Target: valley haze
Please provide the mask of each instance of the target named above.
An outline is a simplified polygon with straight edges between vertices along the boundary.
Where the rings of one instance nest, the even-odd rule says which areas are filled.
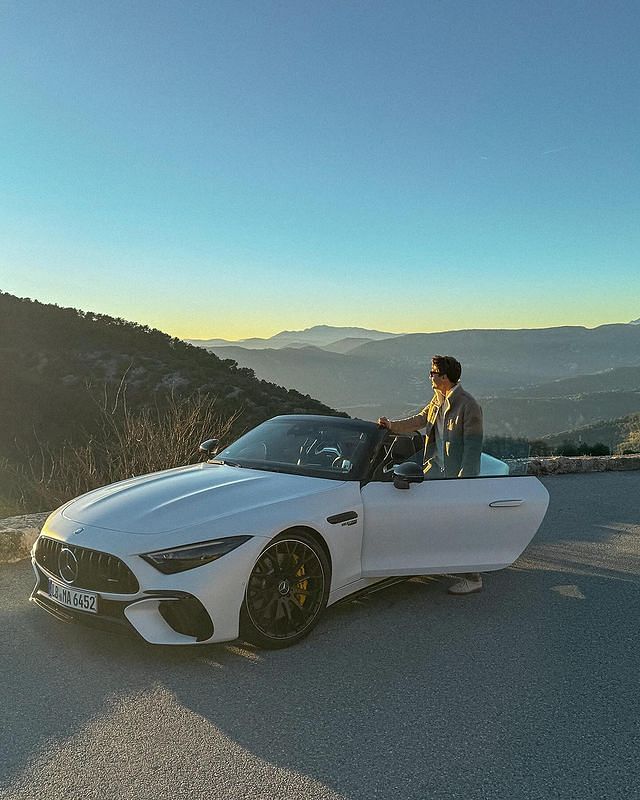
[[[483,402],[486,434],[535,438],[553,435],[640,412],[640,320],[596,327],[566,326],[547,328],[453,330],[434,333],[400,334],[362,328],[315,326],[299,331],[284,331],[268,339],[229,340],[187,340],[253,370],[257,377],[307,393],[332,407],[369,420],[381,415],[405,417],[424,405],[432,394],[426,374],[432,354],[454,354],[463,364],[462,384]]]

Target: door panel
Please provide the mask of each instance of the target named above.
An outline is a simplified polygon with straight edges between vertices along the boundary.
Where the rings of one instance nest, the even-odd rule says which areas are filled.
[[[536,477],[496,477],[443,480],[426,480],[420,484],[412,484],[409,490],[398,490],[389,482],[372,482],[363,487],[364,527],[362,558],[362,577],[409,574],[435,574],[447,572],[486,571],[503,568],[514,562],[525,549],[540,526],[548,505],[548,492]]]

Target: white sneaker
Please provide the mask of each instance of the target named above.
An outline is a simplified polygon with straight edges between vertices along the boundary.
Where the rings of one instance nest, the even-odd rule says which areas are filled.
[[[464,595],[481,591],[483,587],[482,577],[480,576],[476,579],[464,578],[450,587],[449,586],[448,593],[454,595]]]

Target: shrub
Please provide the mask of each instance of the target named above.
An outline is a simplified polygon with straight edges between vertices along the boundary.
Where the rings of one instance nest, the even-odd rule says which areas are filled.
[[[103,485],[138,475],[193,463],[201,459],[197,447],[206,438],[217,438],[224,442],[241,413],[223,417],[216,409],[216,399],[199,393],[184,397],[171,396],[163,404],[132,411],[127,407],[124,390],[118,392],[112,404],[106,393],[99,409],[100,424],[96,432],[82,436],[72,444],[66,443],[54,448],[40,442],[21,465],[13,465],[6,461],[0,463],[4,500],[0,499],[0,504],[16,513],[52,509],[78,495]]]

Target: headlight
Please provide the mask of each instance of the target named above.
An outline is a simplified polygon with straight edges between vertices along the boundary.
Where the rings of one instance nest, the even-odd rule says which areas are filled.
[[[230,552],[251,538],[250,536],[235,536],[162,551],[145,554],[140,557],[164,574],[172,574],[194,568],[213,561]]]

